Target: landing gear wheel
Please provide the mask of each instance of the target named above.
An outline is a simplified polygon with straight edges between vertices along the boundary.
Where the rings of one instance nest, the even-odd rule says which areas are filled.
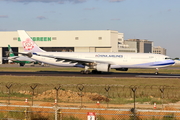
[[[80,73],[83,74],[90,74],[91,73],[90,70],[86,70],[85,72],[85,70],[81,70]]]
[[[24,63],[20,63],[19,62],[20,66],[24,66],[26,64]]]
[[[90,72],[91,71],[87,70],[86,69],[85,74],[89,74]]]
[[[158,75],[160,73],[158,71],[160,70],[157,68],[156,69],[155,75]]]
[[[158,75],[159,73],[160,72],[155,72],[155,75]]]
[[[80,73],[83,74],[84,74],[84,70],[81,70]]]
[[[95,74],[99,71],[96,70],[92,70],[92,74]]]

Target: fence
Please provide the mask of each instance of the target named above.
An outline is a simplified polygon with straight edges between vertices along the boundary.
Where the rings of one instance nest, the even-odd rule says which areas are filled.
[[[113,85],[100,85],[78,84],[68,84],[64,85],[60,84],[30,84],[8,83],[0,83],[0,110],[0,119],[8,118],[34,120],[42,119],[47,120],[56,119],[61,120],[82,120],[87,119],[87,112],[95,113],[96,117],[96,120],[108,120],[131,119],[180,119],[179,106],[173,103],[179,101],[180,89],[174,86],[135,86]],[[142,105],[147,107],[143,110]],[[153,106],[155,102],[157,106]]]
[[[136,110],[136,112],[135,113],[128,109],[119,109],[101,108],[101,105],[96,108],[83,108],[63,107],[58,107],[56,108],[55,106],[51,107],[45,106],[31,106],[7,105],[5,106],[1,105],[0,109],[1,114],[0,115],[1,119],[6,120],[87,120],[85,119],[92,120],[94,119],[89,119],[88,118],[88,113],[94,113],[95,120],[176,120],[180,119],[180,111],[160,110]]]

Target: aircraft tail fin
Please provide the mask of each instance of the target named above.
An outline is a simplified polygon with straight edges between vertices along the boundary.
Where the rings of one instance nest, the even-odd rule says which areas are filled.
[[[40,48],[30,37],[24,30],[19,30],[17,31],[21,40],[22,45],[24,49],[24,51],[29,52],[46,52]]]
[[[11,47],[9,46],[11,45],[8,45],[9,57],[14,57],[15,56],[13,52]]]

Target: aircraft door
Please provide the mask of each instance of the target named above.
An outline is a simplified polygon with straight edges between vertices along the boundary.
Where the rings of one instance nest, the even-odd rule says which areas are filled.
[[[123,56],[123,62],[126,63],[128,62],[128,56]]]

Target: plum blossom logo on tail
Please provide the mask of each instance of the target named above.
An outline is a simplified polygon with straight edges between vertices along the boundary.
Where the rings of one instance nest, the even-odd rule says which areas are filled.
[[[32,50],[34,47],[34,43],[31,39],[27,38],[26,40],[22,42],[22,43],[24,47],[24,49],[28,50]]]

